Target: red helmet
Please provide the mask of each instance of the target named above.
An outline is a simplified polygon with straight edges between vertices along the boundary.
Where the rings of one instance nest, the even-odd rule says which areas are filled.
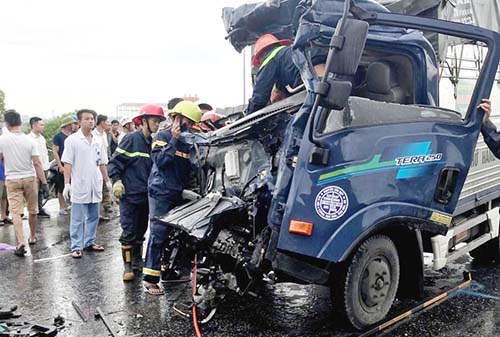
[[[143,117],[152,116],[156,116],[160,117],[160,120],[163,121],[166,119],[165,117],[163,108],[161,106],[152,104],[147,104],[142,107],[139,113],[140,114],[135,117],[134,117],[132,121],[136,124],[142,124],[141,118]]]
[[[256,41],[255,46],[255,53],[251,63],[256,67],[259,67],[261,62],[260,57],[263,52],[269,47],[275,45],[282,45],[286,46],[290,45],[294,42],[288,39],[280,40],[271,34],[264,34]]]
[[[218,122],[225,116],[216,113],[214,112],[208,112],[202,115],[200,126],[203,131],[211,131],[215,128],[216,129],[218,129],[224,126],[224,123]],[[207,121],[210,121],[207,123],[203,123]]]

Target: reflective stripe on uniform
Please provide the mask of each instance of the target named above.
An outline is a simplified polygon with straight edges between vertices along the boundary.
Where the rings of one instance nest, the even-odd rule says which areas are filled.
[[[259,70],[261,69],[270,62],[272,58],[274,58],[279,51],[284,48],[285,48],[285,46],[281,46],[276,48],[264,59],[264,60],[259,68]]]
[[[139,157],[150,158],[150,156],[148,153],[140,152],[128,152],[117,146],[116,151],[119,153],[131,158],[135,157]]]
[[[183,158],[188,159],[190,158],[190,154],[189,153],[185,153],[180,151],[176,151],[175,154],[175,155]]]
[[[143,274],[153,276],[159,277],[161,274],[162,273],[158,270],[155,270],[147,268],[143,268]]]
[[[158,140],[154,141],[152,144],[152,148],[156,147],[154,146],[158,146],[162,147],[167,145],[168,143],[164,141]]]

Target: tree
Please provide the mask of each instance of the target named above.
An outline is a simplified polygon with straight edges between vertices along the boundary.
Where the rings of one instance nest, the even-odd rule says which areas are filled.
[[[45,121],[45,128],[43,133],[46,139],[47,146],[49,150],[49,157],[51,161],[53,159],[52,148],[53,142],[53,138],[60,130],[60,126],[62,122],[63,119],[68,116],[74,115],[74,112],[68,112],[59,116]]]
[[[3,122],[4,120],[3,116],[5,109],[5,94],[1,89],[0,91],[0,121]]]

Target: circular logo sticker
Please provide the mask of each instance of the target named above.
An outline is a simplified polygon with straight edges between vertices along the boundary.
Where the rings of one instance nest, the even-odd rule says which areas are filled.
[[[321,190],[317,195],[315,201],[315,209],[318,215],[323,219],[330,221],[336,220],[342,217],[346,213],[348,206],[348,196],[342,188],[335,186],[330,186]]]

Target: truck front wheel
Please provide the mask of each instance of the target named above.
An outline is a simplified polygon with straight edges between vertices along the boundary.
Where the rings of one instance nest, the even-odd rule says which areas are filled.
[[[396,247],[389,237],[382,235],[376,235],[363,242],[354,255],[349,266],[342,272],[333,276],[334,280],[332,287],[332,296],[334,307],[344,314],[351,324],[356,328],[362,330],[384,319],[389,311],[394,301],[398,287],[400,271],[399,259]]]

